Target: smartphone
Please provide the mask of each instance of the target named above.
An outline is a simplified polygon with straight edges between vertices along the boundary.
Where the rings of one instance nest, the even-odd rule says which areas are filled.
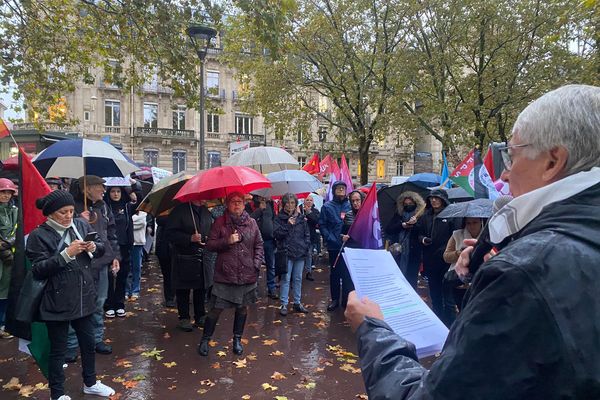
[[[84,239],[85,242],[90,242],[98,240],[98,233],[96,232],[88,232]]]

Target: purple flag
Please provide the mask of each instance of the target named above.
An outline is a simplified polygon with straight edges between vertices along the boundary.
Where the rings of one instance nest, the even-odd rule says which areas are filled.
[[[361,246],[359,248],[370,249],[379,249],[383,247],[380,222],[379,217],[376,185],[374,182],[356,216],[354,221],[349,230],[348,235]]]

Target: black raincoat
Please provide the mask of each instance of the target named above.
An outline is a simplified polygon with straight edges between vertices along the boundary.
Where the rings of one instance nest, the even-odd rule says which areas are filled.
[[[367,318],[357,330],[361,369],[370,400],[389,399],[461,399],[509,400],[514,399],[600,399],[600,242],[600,183],[580,193],[563,201],[549,205],[515,237],[511,243],[479,269],[465,298],[465,306],[452,327],[441,356],[428,371],[417,362],[413,345],[392,332],[383,321]]]

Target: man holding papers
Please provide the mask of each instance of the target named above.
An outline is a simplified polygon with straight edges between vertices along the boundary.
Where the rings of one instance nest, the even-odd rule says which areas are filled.
[[[381,306],[352,292],[345,315],[357,333],[360,362],[369,399],[487,399],[600,399],[600,244],[600,88],[582,85],[569,85],[548,93],[529,105],[519,116],[513,127],[512,139],[503,150],[505,169],[501,179],[509,183],[515,199],[491,218],[489,225],[491,243],[509,243],[478,270],[465,297],[464,308],[452,326],[440,357],[428,371],[419,364],[414,345],[393,331],[387,323],[389,306]],[[472,246],[461,253],[457,268],[459,274],[467,272]]]

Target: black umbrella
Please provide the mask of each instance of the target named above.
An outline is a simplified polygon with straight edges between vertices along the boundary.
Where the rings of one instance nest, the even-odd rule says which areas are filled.
[[[471,201],[459,203],[450,204],[441,212],[435,218],[463,218],[467,217],[478,218],[490,218],[493,213],[493,201],[489,199],[476,199]]]
[[[377,195],[381,227],[384,229],[391,220],[396,210],[396,201],[399,195],[407,191],[412,191],[417,193],[425,199],[429,195],[430,190],[420,186],[411,182],[405,182],[401,184],[387,187],[379,190]]]
[[[451,203],[463,202],[473,200],[474,197],[467,192],[466,190],[461,187],[454,187],[456,188],[451,188],[446,190],[448,194],[449,199]]]

